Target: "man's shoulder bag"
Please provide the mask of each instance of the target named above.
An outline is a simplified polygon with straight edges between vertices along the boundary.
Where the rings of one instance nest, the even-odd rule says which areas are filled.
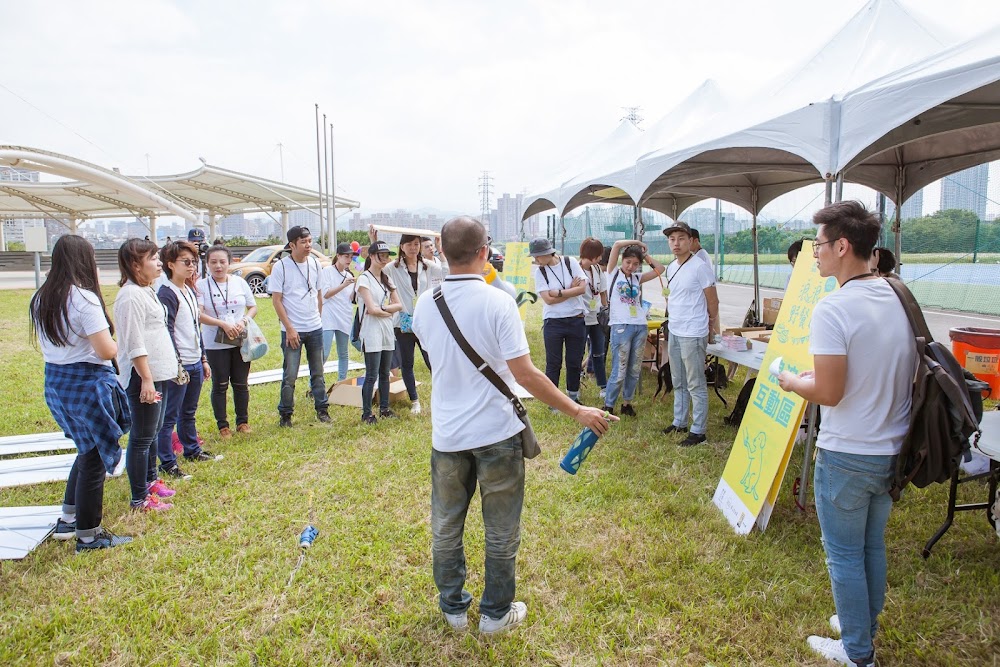
[[[894,500],[898,500],[903,489],[910,483],[919,488],[949,480],[958,468],[960,461],[970,450],[969,438],[974,434],[978,443],[980,431],[970,396],[972,392],[979,391],[979,384],[968,381],[956,359],[946,347],[933,340],[917,301],[903,283],[894,279],[886,279],[903,305],[916,340],[917,367],[912,390],[910,425],[902,445],[890,494]]]
[[[522,439],[522,451],[524,458],[530,459],[536,457],[541,452],[526,409],[523,404],[511,391],[507,384],[482,358],[469,343],[460,330],[445,300],[441,287],[440,285],[433,291],[433,298],[448,329],[470,361],[495,388],[502,393],[511,404],[516,415],[523,423],[525,427],[521,433]]]

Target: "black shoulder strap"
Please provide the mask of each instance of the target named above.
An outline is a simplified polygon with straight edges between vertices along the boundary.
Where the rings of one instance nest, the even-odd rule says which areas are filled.
[[[564,256],[564,262],[568,276],[568,280],[572,283],[573,277],[569,256]]]
[[[884,279],[892,288],[901,302],[912,329],[915,337],[924,339],[925,343],[934,342],[921,310],[915,298],[908,288],[899,280],[891,278]]]
[[[491,382],[497,390],[501,392],[512,405],[516,413],[520,418],[527,412],[522,403],[510,390],[508,386],[471,346],[460,330],[445,300],[441,286],[434,289],[433,298],[448,329],[472,364]]]

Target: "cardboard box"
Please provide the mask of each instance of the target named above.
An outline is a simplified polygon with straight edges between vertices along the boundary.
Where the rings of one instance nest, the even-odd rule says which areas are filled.
[[[362,388],[365,377],[364,375],[353,378],[348,378],[331,386],[327,391],[328,399],[331,404],[362,408]],[[390,376],[389,397],[390,403],[399,402],[409,402],[404,382],[400,376],[393,374]],[[378,389],[376,384],[373,400],[377,405],[378,399]],[[418,380],[415,385],[420,386],[421,384]]]
[[[782,303],[782,298],[767,298],[762,300],[763,308],[762,320],[766,324],[771,325],[775,325]]]
[[[734,335],[748,337],[747,332],[764,332],[768,331],[766,327],[760,326],[762,327],[736,327],[724,329],[722,333],[724,335]]]

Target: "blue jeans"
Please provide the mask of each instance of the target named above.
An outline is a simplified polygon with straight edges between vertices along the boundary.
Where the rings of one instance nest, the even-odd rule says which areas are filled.
[[[365,363],[366,369],[364,381],[362,388],[362,417],[366,417],[372,414],[372,404],[376,382],[378,383],[379,394],[380,412],[389,411],[389,386],[390,364],[392,357],[392,349],[374,352],[365,352]]]
[[[349,359],[349,334],[345,332],[337,330],[327,330],[323,329],[323,355],[324,361],[329,359],[329,357],[334,339],[336,340],[338,361],[338,381],[342,381],[347,378]]]
[[[157,439],[157,453],[163,468],[169,468],[177,461],[172,446],[172,434],[175,424],[179,440],[183,446],[183,452],[185,456],[197,455],[201,450],[198,441],[198,436],[195,419],[203,383],[203,370],[201,362],[184,366],[190,375],[190,380],[187,384],[179,385],[169,380],[164,382],[163,397],[163,416]]]
[[[323,329],[317,329],[311,332],[299,333],[300,343],[298,348],[292,349],[286,345],[286,332],[281,331],[281,346],[283,353],[283,374],[278,411],[282,417],[291,417],[294,411],[294,390],[299,368],[303,348],[305,348],[310,375],[310,381],[316,412],[327,411],[328,403],[325,387],[323,352]]]
[[[428,370],[431,368],[428,355],[423,349],[415,335],[411,332],[402,332],[400,328],[395,328],[394,332],[396,341],[395,349],[400,352],[401,375],[408,394],[408,398],[412,401],[418,400],[414,370],[415,346],[420,348],[424,363]]]
[[[888,491],[891,485],[897,456],[876,456],[849,454],[818,449],[814,475],[814,494],[835,604],[842,630],[842,639],[846,653],[853,661],[867,658],[873,654],[873,640],[878,627],[878,617],[884,605],[887,573],[884,533],[892,505]]]
[[[707,336],[697,337],[681,337],[670,334],[668,338],[668,355],[674,392],[674,412],[673,425],[679,428],[687,427],[689,402],[692,408],[692,420],[690,433],[704,435],[707,429],[708,407],[708,394],[705,367],[707,344]]]
[[[583,317],[569,317],[565,318],[549,318],[544,320],[543,329],[543,337],[546,355],[546,365],[545,374],[558,388],[563,360],[563,350],[565,346],[566,388],[569,392],[579,392],[582,365],[587,333]]]
[[[611,376],[607,383],[605,401],[606,406],[614,407],[621,390],[623,403],[630,403],[634,398],[641,370],[641,363],[648,332],[646,325],[632,324],[613,324],[611,328]]]
[[[432,531],[433,575],[440,594],[439,605],[444,613],[458,614],[467,610],[471,602],[471,594],[464,589],[466,578],[466,565],[463,539],[466,516],[478,482],[480,490],[485,536],[485,573],[484,588],[480,604],[480,613],[494,619],[502,618],[510,609],[515,593],[515,561],[520,542],[520,520],[524,496],[524,465],[520,433],[508,439],[476,449],[449,453],[432,450],[431,459],[432,491]]]
[[[585,326],[590,345],[590,361],[597,385],[601,389],[605,388],[608,380],[605,360],[606,346],[604,328],[598,324]],[[591,370],[589,366],[587,370]]]
[[[163,399],[158,403],[142,403],[139,399],[141,387],[141,380],[134,369],[126,390],[132,421],[126,452],[126,468],[131,491],[131,504],[134,506],[142,503],[148,494],[148,484],[157,480],[156,463],[156,455],[152,448],[162,424],[165,412]],[[154,382],[155,390],[164,395],[166,382]]]

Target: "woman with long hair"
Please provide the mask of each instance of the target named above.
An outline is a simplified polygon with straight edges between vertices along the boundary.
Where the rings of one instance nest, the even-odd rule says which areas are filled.
[[[392,324],[394,314],[403,309],[395,286],[385,270],[394,254],[384,242],[375,242],[370,246],[364,272],[357,280],[357,298],[359,305],[360,333],[366,368],[365,379],[362,389],[362,422],[373,425],[377,420],[373,413],[372,403],[376,379],[379,387],[380,418],[392,418],[396,415],[389,409],[389,375],[392,352],[395,346]]]
[[[170,509],[172,505],[159,499],[175,494],[156,475],[156,453],[151,448],[163,419],[162,400],[165,381],[178,376],[178,361],[167,328],[166,310],[154,291],[153,285],[162,272],[156,244],[148,240],[134,238],[128,240],[119,248],[118,255],[121,288],[114,302],[114,317],[118,329],[119,343],[117,360],[119,369],[118,382],[125,389],[132,420],[126,455],[126,469],[130,484],[132,509],[138,511],[158,511]]]
[[[168,281],[159,287],[158,296],[167,313],[167,327],[173,347],[188,378],[183,382],[173,380],[165,382],[163,392],[164,414],[157,441],[157,453],[160,460],[160,471],[167,476],[184,479],[186,476],[178,466],[172,443],[172,434],[176,424],[177,436],[182,446],[185,459],[189,461],[215,460],[215,455],[201,449],[198,439],[195,417],[204,380],[212,377],[203,346],[200,325],[201,314],[195,289],[198,261],[198,248],[188,241],[176,241],[164,246],[160,252],[160,259]]]
[[[354,312],[352,300],[353,288],[356,279],[350,268],[354,253],[350,243],[340,243],[337,247],[333,265],[323,269],[319,278],[319,289],[323,296],[323,303],[321,314],[323,325],[323,340],[324,360],[328,358],[335,340],[338,359],[338,381],[344,381],[347,377],[349,362],[349,343]]]
[[[233,390],[236,427],[237,433],[251,433],[248,421],[250,362],[243,360],[239,345],[227,342],[239,338],[258,311],[251,287],[241,276],[229,275],[228,270],[232,257],[230,249],[223,245],[214,245],[206,252],[205,261],[209,275],[196,283],[200,305],[200,318],[203,325],[202,338],[206,358],[211,369],[211,403],[220,436],[225,440],[232,435],[227,413],[227,390],[231,383]]]
[[[57,521],[54,537],[60,540],[77,539],[76,552],[119,546],[132,541],[132,537],[116,536],[102,527],[103,495],[106,473],[113,471],[121,457],[120,438],[131,426],[126,396],[116,380],[112,363],[118,348],[113,338],[114,328],[108,317],[99,284],[94,249],[84,238],[66,234],[57,240],[52,250],[52,267],[45,282],[31,299],[29,310],[30,329],[45,359],[44,397],[53,417],[65,434],[75,443],[78,453],[71,469],[64,496],[61,516]]]
[[[429,289],[442,283],[443,277],[442,264],[427,262],[421,253],[422,245],[422,237],[409,234],[402,234],[400,239],[397,259],[386,266],[385,271],[396,287],[401,309],[393,318],[393,328],[400,359],[401,374],[411,403],[411,413],[420,414],[421,407],[418,397],[414,372],[415,348],[421,345],[412,331],[412,316],[414,307],[419,296]],[[430,370],[430,363],[427,354],[419,347],[426,367]],[[372,227],[369,234],[373,242],[377,242],[377,232]]]

